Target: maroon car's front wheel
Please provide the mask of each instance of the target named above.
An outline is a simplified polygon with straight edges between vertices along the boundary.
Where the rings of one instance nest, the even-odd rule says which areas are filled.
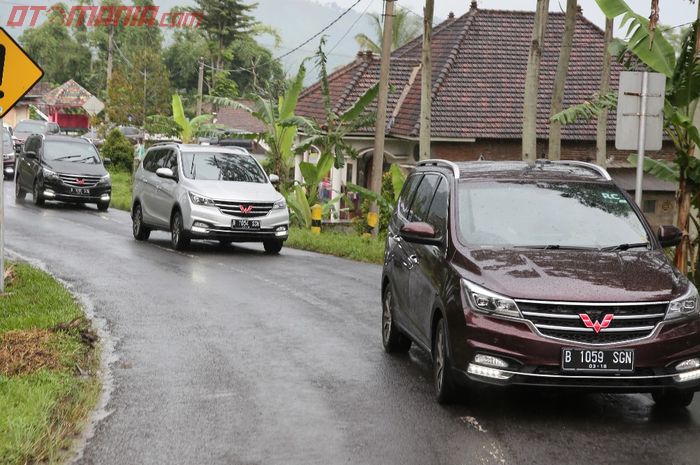
[[[652,392],[652,398],[659,407],[668,408],[683,408],[688,406],[692,403],[694,396],[694,391],[670,390],[661,390],[663,391]]]

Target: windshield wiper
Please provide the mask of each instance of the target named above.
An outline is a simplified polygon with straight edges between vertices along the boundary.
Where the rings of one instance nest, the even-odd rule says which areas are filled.
[[[54,159],[54,161],[58,161],[63,160],[74,158],[81,158],[84,156],[82,155],[69,155],[60,157]]]
[[[649,248],[650,243],[648,242],[638,243],[628,243],[620,244],[615,246],[605,247],[600,250],[607,251],[624,251],[633,248]]]
[[[556,244],[549,244],[547,245],[532,245],[518,246],[514,246],[514,248],[536,249],[545,250],[599,250],[595,247],[573,246],[568,246]]]

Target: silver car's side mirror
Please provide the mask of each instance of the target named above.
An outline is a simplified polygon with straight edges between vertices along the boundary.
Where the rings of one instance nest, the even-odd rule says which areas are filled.
[[[175,176],[172,170],[168,168],[158,168],[156,171],[156,175],[159,177],[169,179],[175,179]]]
[[[270,182],[274,185],[279,184],[280,180],[279,176],[275,174],[270,174],[269,176]]]

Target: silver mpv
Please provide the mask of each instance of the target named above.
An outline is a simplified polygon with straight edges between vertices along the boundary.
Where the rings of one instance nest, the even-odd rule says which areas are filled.
[[[172,247],[178,251],[188,247],[191,239],[219,240],[223,245],[235,242],[262,242],[266,251],[275,254],[279,252],[288,236],[289,216],[285,200],[272,184],[279,180],[274,174],[268,177],[257,161],[244,148],[175,144],[158,144],[149,149],[134,176],[132,211],[133,235],[138,240],[148,240],[151,230],[170,230]]]

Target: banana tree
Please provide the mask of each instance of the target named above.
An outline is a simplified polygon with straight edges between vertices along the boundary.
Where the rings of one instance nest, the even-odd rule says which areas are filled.
[[[266,147],[268,156],[272,161],[272,169],[279,176],[283,188],[290,183],[289,174],[294,165],[295,155],[294,146],[298,133],[298,121],[294,113],[303,84],[306,72],[303,62],[286,92],[276,100],[257,95],[253,96],[254,104],[252,108],[228,98],[208,96],[206,100],[217,106],[224,106],[242,109],[249,113],[265,125],[265,131],[241,136],[261,141]]]
[[[155,133],[173,137],[179,137],[183,143],[191,143],[195,142],[196,137],[210,134],[222,128],[212,123],[214,116],[209,114],[202,115],[189,119],[185,115],[183,105],[179,95],[175,94],[172,97],[172,117],[168,117],[161,115],[151,115],[146,118],[146,128],[151,133]]]

